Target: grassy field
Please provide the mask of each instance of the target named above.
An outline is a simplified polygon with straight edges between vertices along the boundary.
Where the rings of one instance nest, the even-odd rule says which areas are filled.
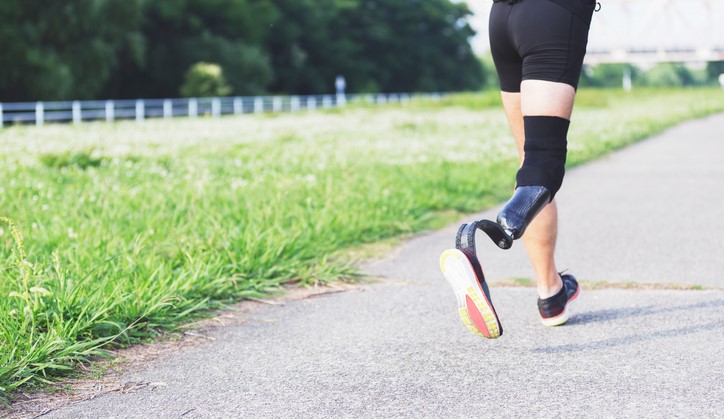
[[[86,124],[80,126],[10,127],[0,130],[0,216],[0,243],[4,244],[0,257],[0,401],[21,384],[30,385],[71,369],[110,342],[121,345],[155,336],[209,310],[246,297],[259,297],[291,280],[307,284],[353,277],[356,272],[339,253],[352,246],[441,225],[457,213],[472,212],[507,198],[513,185],[517,158],[496,93],[451,96],[439,102],[419,102],[373,107],[353,104],[344,110],[235,118]],[[681,90],[677,91],[581,91],[569,138],[569,163],[574,166],[689,118],[724,111],[724,93],[717,90]]]

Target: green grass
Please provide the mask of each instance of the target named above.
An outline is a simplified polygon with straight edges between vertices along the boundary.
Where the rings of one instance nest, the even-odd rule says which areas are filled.
[[[450,96],[438,102],[416,102],[369,108],[358,103],[342,111],[212,119],[85,124],[80,126],[11,127],[0,130],[0,213],[19,225],[0,224],[0,398],[18,386],[38,384],[84,361],[104,344],[124,345],[155,336],[209,310],[246,297],[260,297],[291,280],[307,284],[353,277],[356,271],[337,256],[343,249],[437,226],[458,214],[476,211],[509,197],[518,159],[496,93]],[[724,94],[719,90],[623,91],[581,91],[569,139],[571,165],[579,164],[686,119],[724,111]]]

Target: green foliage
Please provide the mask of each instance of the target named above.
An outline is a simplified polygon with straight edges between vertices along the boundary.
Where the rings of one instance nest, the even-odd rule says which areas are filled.
[[[630,64],[601,64],[594,67],[584,66],[580,84],[583,87],[621,88],[625,70],[629,72],[634,87],[687,87],[713,85],[716,81],[711,74],[715,65],[710,65],[705,69],[692,68],[680,63],[660,63],[649,68],[643,69]]]
[[[588,66],[584,66],[581,76],[580,83],[580,87],[594,87],[617,88],[622,88],[624,73],[628,71],[633,81],[639,77],[640,71],[637,67],[631,64],[600,64],[594,67]]]
[[[3,101],[26,100],[87,99],[94,98],[110,80],[113,74],[121,69],[123,62],[138,64],[143,58],[145,46],[139,33],[143,0],[114,1],[110,0],[87,1],[83,0],[52,1],[28,0],[3,0],[0,4],[0,48],[3,52],[3,64],[0,68],[0,95]]]
[[[80,151],[76,152],[49,153],[40,155],[38,160],[45,166],[51,168],[57,168],[74,167],[83,170],[92,167],[99,167],[104,159],[98,156],[94,156],[92,151]]]
[[[472,52],[468,39],[475,34],[465,19],[471,14],[464,4],[453,4],[447,0],[320,0],[273,0],[282,15],[289,18],[269,36],[268,44],[278,76],[272,87],[276,91],[308,93],[331,92],[336,74],[345,74],[350,92],[385,91],[449,91],[477,89],[483,87],[484,77],[482,66]]]
[[[194,63],[207,62],[219,64],[234,93],[242,95],[263,93],[273,76],[269,56],[262,48],[261,44],[279,17],[272,3],[266,0],[170,0],[145,3],[142,31],[148,45],[146,65],[131,67],[128,72],[116,75],[117,88],[109,95],[116,97],[172,97],[177,95],[184,80],[185,73]]]
[[[682,71],[681,66],[668,63],[659,64],[645,72],[639,81],[642,85],[652,87],[683,87],[689,78],[685,70]]]
[[[447,91],[476,90],[483,87],[485,80],[483,67],[472,51],[468,41],[474,34],[466,19],[471,13],[464,3],[453,4],[447,0],[360,0],[356,9],[348,9],[343,12],[339,22],[350,31],[350,41],[360,49],[360,54],[343,62],[346,66],[340,72],[347,74],[353,91],[357,80],[366,78],[378,84],[383,91]]]
[[[231,92],[231,88],[225,80],[221,67],[215,64],[204,63],[202,62],[192,66],[186,74],[185,80],[180,90],[181,97],[203,97],[226,96]]]
[[[332,92],[334,79],[339,73],[346,76],[350,92],[475,90],[485,85],[484,69],[473,54],[468,39],[475,34],[466,21],[470,12],[464,4],[443,0],[169,0],[159,1],[75,0],[48,2],[37,0],[7,0],[0,3],[0,48],[8,65],[0,66],[0,96],[4,101],[105,98],[172,97],[178,94],[187,70],[197,62],[218,63],[234,95],[274,93],[316,94]]]
[[[489,50],[486,54],[479,58],[483,72],[484,76],[484,80],[483,84],[484,88],[488,88],[498,90],[500,86],[492,54]]]
[[[724,61],[716,61],[714,62],[710,62],[707,64],[706,71],[708,81],[713,84],[719,85],[719,79],[720,75],[724,74]]]

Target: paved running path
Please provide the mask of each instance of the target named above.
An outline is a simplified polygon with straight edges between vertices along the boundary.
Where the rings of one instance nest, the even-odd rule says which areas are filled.
[[[497,341],[487,341],[470,334],[457,317],[455,299],[438,270],[437,257],[452,243],[455,226],[411,239],[390,258],[364,267],[370,273],[386,279],[354,291],[263,308],[251,315],[248,323],[213,331],[214,342],[185,349],[146,371],[127,373],[124,380],[167,384],[126,394],[111,394],[49,413],[48,417],[391,417],[603,417],[724,417],[724,283],[724,114],[688,123],[569,173],[559,200],[562,216],[559,248],[561,265],[585,280],[699,284],[714,289],[699,291],[609,289],[583,292],[573,311],[576,316],[565,326],[548,330],[538,323],[534,289],[496,287],[491,291],[506,333]],[[517,276],[533,277],[520,243],[506,253],[479,238],[482,262],[489,279]],[[475,216],[493,218],[497,208]]]

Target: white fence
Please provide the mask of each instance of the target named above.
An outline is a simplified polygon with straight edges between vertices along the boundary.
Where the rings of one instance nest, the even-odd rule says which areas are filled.
[[[223,97],[179,99],[151,99],[61,102],[30,102],[0,103],[0,127],[9,124],[33,124],[41,126],[48,122],[71,122],[78,124],[84,121],[94,121],[103,120],[110,122],[117,120],[135,120],[140,122],[147,118],[163,118],[208,116],[217,117],[224,115],[239,115],[252,113],[309,111],[344,106],[350,101],[360,101],[370,104],[404,103],[414,99],[438,100],[443,94],[437,93],[418,94],[402,93],[391,93],[387,94],[343,95],[289,96]]]

